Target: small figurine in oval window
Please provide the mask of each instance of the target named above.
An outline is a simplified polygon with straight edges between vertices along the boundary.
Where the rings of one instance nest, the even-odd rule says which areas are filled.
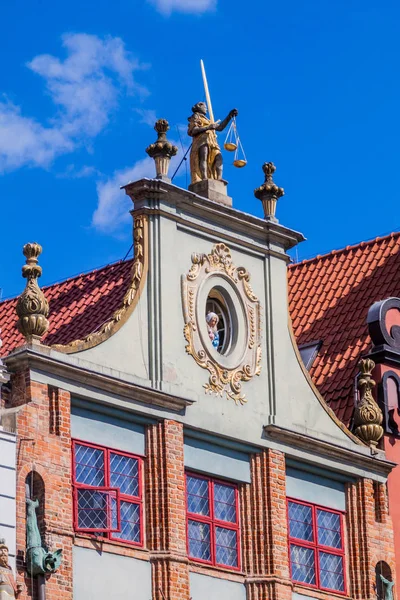
[[[220,341],[219,340],[219,334],[217,329],[218,321],[219,323],[219,318],[216,313],[212,312],[208,312],[206,316],[207,328],[208,334],[214,348],[218,349]]]

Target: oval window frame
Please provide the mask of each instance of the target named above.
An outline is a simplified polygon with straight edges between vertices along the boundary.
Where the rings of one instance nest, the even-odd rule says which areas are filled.
[[[248,346],[249,330],[247,315],[243,300],[237,289],[228,278],[221,274],[210,274],[203,282],[199,289],[197,298],[196,309],[196,317],[199,328],[199,332],[203,347],[211,359],[227,369],[233,369],[238,367],[243,360]],[[210,293],[214,290],[221,295],[229,312],[231,323],[231,337],[228,351],[224,354],[221,353],[212,346],[207,330],[206,315],[206,308]]]

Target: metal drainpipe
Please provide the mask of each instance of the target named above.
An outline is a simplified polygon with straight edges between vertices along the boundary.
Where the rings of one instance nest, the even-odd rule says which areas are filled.
[[[38,575],[37,580],[38,600],[46,600],[46,580],[44,575]]]

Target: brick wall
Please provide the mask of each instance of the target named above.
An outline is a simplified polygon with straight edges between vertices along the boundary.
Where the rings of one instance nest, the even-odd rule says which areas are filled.
[[[321,599],[339,597],[334,594],[307,590],[291,583],[289,571],[284,453],[267,449],[251,457],[251,484],[239,485],[241,520],[241,550],[243,574],[236,574],[220,568],[196,565],[187,558],[183,425],[170,419],[146,427],[145,494],[145,549],[133,548],[111,540],[102,542],[102,551],[151,560],[153,600],[190,600],[189,570],[210,574],[245,584],[248,600],[290,600],[293,591]],[[37,515],[44,539],[50,550],[63,549],[63,562],[59,571],[47,579],[47,600],[72,600],[72,542],[93,548],[90,536],[74,536],[72,524],[70,411],[70,398],[67,392],[30,381],[26,372],[15,375],[11,404],[22,406],[17,417],[18,438],[17,519],[17,556],[18,582],[24,586],[19,600],[36,600],[35,589],[25,571],[25,485],[28,474],[35,470],[36,492],[46,499]],[[386,486],[374,484],[369,480],[361,480],[347,487],[347,550],[346,557],[349,573],[349,595],[356,600],[375,600],[376,564],[383,560],[388,563],[394,576],[395,566],[391,517],[388,513]]]
[[[54,390],[49,390],[47,385],[31,382],[27,373],[19,373],[14,378],[13,393],[11,397],[11,405],[23,406],[17,416],[17,556],[17,582],[23,585],[20,600],[37,599],[36,584],[26,573],[25,564],[26,536],[26,510],[25,505],[27,477],[31,482],[30,472],[34,471],[34,492],[42,503],[37,513],[39,525],[44,539],[50,550],[63,548],[63,562],[58,572],[48,577],[46,583],[46,592],[48,600],[63,598],[65,600],[72,599],[72,510],[71,489],[70,394],[61,390],[57,390],[58,401],[57,408],[53,410],[53,416],[59,424],[56,428],[52,426],[50,407]]]
[[[283,453],[272,450],[266,450],[251,457],[251,476],[252,484],[242,485],[240,491],[240,500],[242,531],[243,570],[246,574],[247,600],[273,600],[277,598],[284,600],[290,600],[292,587],[289,578],[289,566],[287,544],[287,521],[286,510],[285,461]]]
[[[186,516],[184,456],[183,425],[166,419],[163,423],[148,426],[146,433],[146,491],[147,524],[146,528],[147,546],[151,553],[153,600],[189,600],[189,577],[186,544]]]
[[[347,486],[347,495],[348,561],[350,577],[350,595],[357,600],[376,600],[376,565],[381,561],[386,562],[390,567],[393,580],[395,580],[395,564],[393,530],[391,518],[388,512],[388,505],[385,485],[375,485],[370,479],[364,479]]]

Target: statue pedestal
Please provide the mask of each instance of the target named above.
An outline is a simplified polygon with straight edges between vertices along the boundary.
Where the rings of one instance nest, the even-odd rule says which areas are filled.
[[[228,206],[232,206],[232,198],[227,195],[227,181],[223,180],[205,179],[189,185],[189,190],[201,196]]]

